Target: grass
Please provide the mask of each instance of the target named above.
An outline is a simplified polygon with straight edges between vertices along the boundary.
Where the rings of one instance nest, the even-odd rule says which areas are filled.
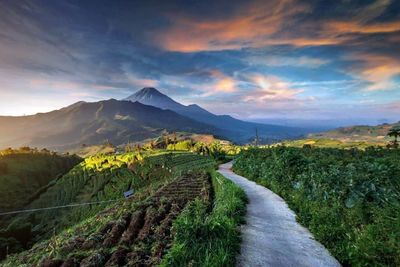
[[[211,173],[214,192],[214,200],[211,206],[207,202],[196,200],[190,204],[178,217],[173,225],[173,229],[175,236],[172,247],[162,261],[161,266],[235,266],[235,257],[239,250],[240,246],[240,234],[238,226],[244,222],[244,218],[247,199],[244,191],[218,173],[214,171]]]
[[[211,169],[215,167],[215,162],[208,157],[201,156],[186,152],[173,152],[161,151],[147,151],[140,154],[134,153],[128,153],[120,155],[100,155],[87,158],[68,173],[58,180],[56,184],[50,188],[38,200],[31,204],[33,207],[51,204],[58,204],[74,202],[120,198],[131,183],[135,189],[134,198],[129,201],[122,200],[116,204],[111,204],[61,210],[54,212],[42,212],[37,215],[38,219],[32,223],[33,228],[42,230],[38,236],[33,236],[33,247],[18,254],[9,255],[7,259],[0,264],[2,266],[33,266],[37,266],[45,259],[49,257],[67,257],[63,248],[67,241],[82,235],[86,237],[93,235],[98,229],[111,221],[118,220],[124,214],[135,209],[138,205],[142,204],[160,188],[174,180],[186,171],[191,170]],[[28,217],[22,216],[15,219],[21,222],[21,227],[32,221],[33,214]],[[85,255],[91,251],[81,251]],[[15,248],[18,252],[23,248]],[[4,244],[0,241],[0,248]]]
[[[312,148],[274,147],[267,149],[250,149],[241,153],[234,165],[234,171],[270,189],[282,197],[297,214],[297,219],[313,233],[316,239],[326,246],[335,257],[345,266],[400,266],[400,193],[399,168],[400,155],[399,150],[391,150],[380,148],[369,148],[365,150],[352,149]]]
[[[0,155],[0,211],[4,212],[22,208],[40,194],[51,181],[62,176],[82,160],[75,156],[60,155],[48,152],[32,151],[28,151],[24,153],[17,151],[15,152]]]

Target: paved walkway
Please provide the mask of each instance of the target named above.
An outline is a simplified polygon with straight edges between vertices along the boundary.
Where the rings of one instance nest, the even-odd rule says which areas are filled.
[[[331,256],[329,252],[318,242],[314,240],[310,232],[296,221],[294,212],[290,210],[284,200],[271,191],[241,176],[234,174],[231,170],[232,163],[220,165],[219,172],[227,178],[231,180],[241,187],[247,194],[249,201],[247,208],[246,221],[246,225],[242,226],[242,239],[241,252],[238,258],[238,266],[254,267],[258,266],[295,267],[307,266],[312,267],[320,267],[340,266],[337,260]]]

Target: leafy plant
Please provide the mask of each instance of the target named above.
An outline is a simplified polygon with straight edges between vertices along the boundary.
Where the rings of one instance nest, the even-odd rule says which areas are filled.
[[[345,266],[400,266],[400,182],[398,174],[400,173],[400,154],[395,150],[389,150],[381,148],[369,148],[364,151],[356,149],[346,150],[342,149],[298,148],[280,146],[266,149],[250,149],[241,152],[233,167],[234,171],[269,188],[283,197],[297,214],[300,222],[309,228],[316,238],[327,247],[338,260]]]
[[[238,228],[239,224],[243,223],[247,198],[244,191],[218,173],[212,172],[212,181],[215,197],[212,207],[206,202],[200,200],[196,200],[189,205],[173,224],[173,229],[175,233],[175,238],[172,247],[167,254],[161,264],[161,266],[234,266],[235,262],[235,257],[240,247],[240,233]]]

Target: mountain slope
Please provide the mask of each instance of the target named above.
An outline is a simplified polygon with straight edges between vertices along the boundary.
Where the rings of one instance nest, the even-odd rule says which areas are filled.
[[[289,127],[248,122],[236,119],[228,115],[216,115],[206,110],[195,104],[186,106],[179,103],[158,91],[157,89],[146,87],[126,98],[125,100],[134,101],[164,109],[170,109],[180,114],[201,122],[209,124],[219,128],[223,130],[223,135],[237,142],[247,142],[255,137],[256,127],[260,138],[264,141],[296,137],[303,135],[307,132],[305,129]]]
[[[386,123],[374,126],[368,125],[347,126],[323,132],[309,134],[306,138],[302,139],[285,141],[285,146],[302,147],[305,145],[322,148],[341,148],[348,149],[352,148],[365,149],[372,146],[386,147],[393,138],[386,135],[392,127],[400,127],[400,122],[391,124]]]
[[[343,127],[328,131],[319,133],[311,134],[308,136],[311,138],[322,138],[335,139],[345,141],[380,141],[387,140],[391,139],[387,137],[387,134],[391,128],[396,126],[400,126],[400,122],[389,124],[387,123],[374,126],[366,125],[359,125],[353,126]]]
[[[169,110],[163,110],[152,106],[148,106],[137,102],[125,101],[120,101],[112,99],[93,103],[79,102],[65,108],[47,113],[43,113],[30,116],[18,117],[0,117],[0,123],[2,130],[0,133],[0,147],[28,145],[42,147],[48,147],[54,149],[67,149],[79,146],[83,144],[97,144],[107,140],[115,144],[119,144],[131,141],[139,141],[148,138],[158,136],[164,128],[170,131],[183,131],[201,133],[218,133],[218,129],[214,127],[188,118]]]
[[[143,264],[132,264],[128,266],[154,266],[152,260],[159,261],[165,249],[171,242],[173,235],[157,235],[157,233],[170,233],[171,223],[184,207],[196,197],[209,196],[203,193],[204,183],[210,184],[208,177],[195,175],[194,171],[215,168],[215,161],[210,158],[190,153],[174,152],[153,152],[150,151],[107,156],[103,155],[87,158],[58,180],[27,207],[36,209],[52,206],[61,206],[73,203],[84,203],[101,202],[94,205],[85,205],[59,209],[43,210],[39,212],[16,215],[8,226],[0,230],[0,235],[4,229],[11,229],[6,240],[0,238],[0,266],[61,266],[62,261],[66,262],[64,266],[123,266],[116,263],[112,264],[114,251],[118,256],[121,246],[127,249],[123,252],[124,261],[139,262]],[[5,256],[6,252],[20,252],[34,245],[31,249],[18,254],[8,256],[6,262],[1,262],[1,256]],[[123,191],[134,188],[134,194],[128,199],[124,199]],[[13,237],[26,243],[24,248],[15,244]],[[133,250],[141,252],[132,257],[125,255]],[[7,249],[5,241],[10,243]],[[153,253],[152,247],[159,253]],[[191,175],[184,175],[189,170]],[[161,241],[163,246],[159,248]]]

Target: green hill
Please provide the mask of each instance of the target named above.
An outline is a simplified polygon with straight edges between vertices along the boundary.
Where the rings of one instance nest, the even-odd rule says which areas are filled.
[[[380,125],[372,126],[364,125],[345,127],[338,128],[333,130],[320,133],[310,134],[309,133],[308,137],[313,138],[319,138],[334,139],[339,140],[345,142],[358,142],[363,141],[373,143],[381,143],[386,141],[389,139],[386,135],[391,128],[396,126],[400,126],[400,122],[392,124],[385,123]]]
[[[374,146],[385,147],[392,138],[386,136],[391,128],[400,126],[400,122],[392,124],[383,124],[375,126],[369,126],[365,125],[345,127],[339,128],[325,132],[309,134],[307,138],[296,140],[288,140],[283,143],[288,146],[299,147],[306,145],[323,148],[346,148],[344,149],[355,148],[366,149],[367,147]]]
[[[124,200],[123,192],[131,188],[135,190],[135,200],[143,200],[181,173],[187,170],[206,169],[214,166],[215,162],[209,158],[191,153],[156,151],[129,153],[119,155],[99,155],[87,158],[63,176],[56,180],[47,190],[25,208],[36,209],[80,203],[107,201],[114,201],[97,204],[65,208],[45,210],[19,215],[13,218],[11,222],[0,230],[0,251],[3,258],[8,248],[8,252],[16,252],[24,250],[33,245],[49,239],[53,235],[80,223],[93,216],[104,217],[98,213],[108,207],[114,207],[111,213],[117,216],[121,208],[131,205],[135,206],[135,202],[128,202]],[[107,216],[104,220],[110,220]]]
[[[66,173],[82,160],[78,156],[61,155],[50,152],[46,150],[39,151],[27,148],[17,150],[7,150],[0,152],[0,212],[8,211],[22,208],[38,197],[54,182],[56,178],[59,178]]]

